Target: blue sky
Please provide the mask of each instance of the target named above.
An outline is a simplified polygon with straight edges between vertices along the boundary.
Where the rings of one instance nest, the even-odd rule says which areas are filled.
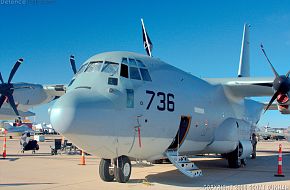
[[[75,54],[78,66],[88,58],[97,53],[115,50],[123,50],[144,53],[141,35],[140,18],[144,18],[145,24],[154,45],[153,55],[175,66],[201,77],[233,77],[237,75],[243,25],[246,22],[251,24],[251,70],[252,76],[273,76],[259,48],[260,43],[263,42],[269,57],[279,73],[286,74],[290,68],[290,1],[249,0],[237,1],[190,1],[184,0],[153,1],[149,0],[143,1],[130,0],[114,1],[78,1],[48,0],[51,2],[46,4],[44,0],[34,0],[38,3],[26,3],[19,5],[0,2],[0,65],[0,69],[6,79],[13,65],[18,58],[23,57],[25,61],[14,78],[14,82],[23,81],[44,84],[67,84],[73,75],[69,63],[69,54]],[[284,116],[276,112],[270,111],[262,117],[260,124],[265,124],[269,122],[271,127],[283,127],[290,126],[290,116]],[[49,121],[47,113],[48,105],[32,109],[37,113],[36,122]]]

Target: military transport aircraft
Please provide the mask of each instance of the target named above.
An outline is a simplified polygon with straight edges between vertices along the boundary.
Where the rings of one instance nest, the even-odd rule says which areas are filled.
[[[88,59],[77,72],[74,56],[71,56],[70,60],[74,75],[68,86],[61,89],[62,96],[56,100],[54,104],[49,110],[50,120],[55,130],[59,132],[86,152],[101,157],[99,172],[101,179],[105,181],[117,181],[123,183],[129,180],[131,173],[131,159],[136,158],[149,161],[158,159],[165,156],[184,174],[190,177],[202,176],[201,170],[187,158],[191,155],[209,153],[221,154],[226,157],[230,168],[238,168],[252,152],[250,137],[264,109],[278,109],[283,113],[290,113],[288,105],[288,92],[290,88],[289,74],[280,76],[267,58],[275,76],[267,78],[250,78],[249,49],[249,25],[245,24],[244,29],[238,75],[236,78],[210,79],[202,79],[183,71],[152,56],[152,43],[146,31],[142,19],[142,27],[144,47],[148,55],[144,55],[131,52],[108,52],[95,55]],[[272,96],[268,105],[249,99],[258,96]],[[52,98],[57,91],[54,87],[51,91]],[[40,92],[45,92],[44,87],[40,88]],[[272,103],[277,100],[277,107]]]

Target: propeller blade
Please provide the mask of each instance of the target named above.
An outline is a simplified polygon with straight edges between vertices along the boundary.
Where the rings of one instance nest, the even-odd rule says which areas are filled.
[[[272,97],[265,110],[264,113],[267,111],[274,101],[278,96],[280,93],[279,91],[276,91],[274,95]]]
[[[270,66],[272,70],[275,75],[276,79],[277,77],[278,79],[279,75],[271,63],[268,57],[267,56],[263,46],[263,44],[261,44],[261,49],[267,60],[270,65]]]
[[[19,113],[16,106],[14,99],[12,94],[9,94],[8,97],[9,102],[16,115],[19,116]]]
[[[70,61],[72,69],[75,75],[77,72],[75,61],[75,58],[72,54],[70,57]]]
[[[20,65],[23,61],[22,57],[21,59],[18,60],[15,64],[10,73],[8,81],[8,84],[10,84],[10,83],[13,78],[13,77],[15,74]]]
[[[4,82],[1,72],[0,73],[0,79],[3,85]]]
[[[6,98],[6,96],[2,95],[1,94],[0,101],[0,108],[1,108]]]
[[[290,71],[289,70],[285,76],[288,78],[289,78]]]

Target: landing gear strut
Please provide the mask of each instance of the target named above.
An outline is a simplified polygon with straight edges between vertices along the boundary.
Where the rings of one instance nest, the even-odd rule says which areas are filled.
[[[121,156],[114,160],[114,166],[112,166],[111,161],[110,159],[102,159],[100,163],[99,169],[99,173],[100,177],[103,181],[110,182],[114,180],[114,177],[118,183],[125,183],[130,179],[131,171],[131,163],[128,157],[126,156]]]

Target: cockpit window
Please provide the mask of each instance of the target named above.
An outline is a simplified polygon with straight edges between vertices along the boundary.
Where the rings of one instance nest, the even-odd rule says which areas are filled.
[[[121,69],[120,76],[127,78],[129,78],[128,75],[128,66],[124,64],[121,64]]]
[[[89,72],[100,71],[103,61],[94,61],[90,62],[88,66],[85,71],[85,72]]]
[[[138,60],[136,60],[137,62],[138,67],[146,67],[143,63],[142,61]]]
[[[140,72],[144,81],[152,81],[149,73],[147,69],[141,68],[140,67]]]
[[[129,65],[132,66],[137,66],[135,59],[129,58]]]
[[[127,58],[122,58],[122,63],[127,64],[128,64],[128,62]]]
[[[86,64],[82,65],[78,72],[77,73],[77,74],[81,73],[87,68],[88,64],[87,62]]]
[[[139,69],[135,67],[130,67],[130,78],[133,79],[137,80],[141,80],[140,74],[139,73]]]
[[[131,58],[127,58],[123,57],[122,59],[120,75],[122,77],[138,80],[148,81],[152,81],[149,71],[143,61],[137,59]]]
[[[114,75],[118,73],[119,68],[119,64],[117,63],[107,61],[106,60],[102,69],[102,72],[108,73],[112,75]]]

